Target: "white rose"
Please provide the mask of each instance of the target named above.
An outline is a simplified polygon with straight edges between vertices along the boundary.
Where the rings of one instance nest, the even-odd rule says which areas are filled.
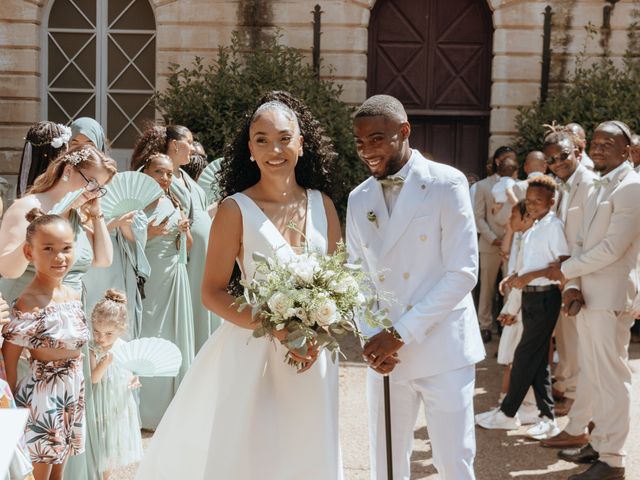
[[[288,296],[280,292],[276,292],[271,296],[267,302],[267,304],[273,312],[286,317],[288,309],[292,307],[292,303]]]
[[[321,326],[327,326],[332,324],[337,321],[337,308],[335,302],[332,300],[325,300],[312,312],[311,317],[314,322]]]
[[[353,277],[347,276],[339,281],[335,287],[332,287],[335,292],[343,294],[352,289],[358,290],[359,286]]]
[[[309,284],[313,282],[313,278],[315,271],[316,267],[313,262],[296,262],[289,265],[290,271],[295,275],[303,282]]]

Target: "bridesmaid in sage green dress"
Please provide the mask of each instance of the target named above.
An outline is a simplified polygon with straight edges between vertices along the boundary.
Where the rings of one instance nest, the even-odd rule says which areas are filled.
[[[170,158],[162,153],[150,156],[142,171],[156,180],[166,194],[148,207],[145,211],[149,222],[146,253],[151,269],[151,275],[145,285],[146,297],[143,301],[143,313],[141,329],[141,337],[159,337],[170,341],[177,345],[182,354],[182,365],[176,378],[145,378],[141,380],[140,399],[141,424],[143,428],[155,429],[159,423],[195,356],[194,347],[193,312],[191,306],[191,296],[186,264],[181,261],[179,253],[181,237],[181,233],[185,233],[186,247],[190,248],[192,240],[189,231],[189,221],[182,209],[179,200],[170,193],[173,168]]]
[[[69,193],[84,187],[85,192],[61,214],[68,218],[76,234],[75,256],[74,263],[62,283],[83,292],[82,278],[90,267],[106,267],[112,262],[112,246],[100,207],[100,197],[104,191],[102,187],[111,180],[116,171],[116,162],[94,148],[85,146],[72,149],[50,164],[46,171],[39,177],[25,196],[15,201],[7,211],[0,227],[0,274],[4,277],[0,281],[0,290],[6,300],[13,301],[34,276],[34,270],[22,253],[28,223],[24,215],[34,207],[48,212]],[[65,469],[65,478],[71,480],[101,480],[96,465],[91,440],[97,438],[95,427],[91,384],[86,384],[85,389],[85,408],[86,422],[85,453],[71,458]],[[87,212],[89,219],[86,225],[82,224],[78,210],[81,206]],[[84,361],[84,373],[90,375],[89,362]],[[87,350],[85,354],[85,360],[89,359]]]
[[[154,127],[147,130],[140,139],[133,154],[132,165],[133,170],[138,170],[146,158],[155,153],[164,153],[171,158],[173,166],[173,180],[171,186],[171,191],[180,202],[191,223],[191,232],[193,239],[193,245],[189,257],[187,268],[190,284],[191,301],[193,310],[195,345],[196,353],[221,323],[220,318],[205,308],[201,298],[201,287],[210,229],[212,220],[207,210],[208,207],[206,193],[189,175],[180,168],[189,163],[191,155],[195,152],[192,133],[185,126]]]

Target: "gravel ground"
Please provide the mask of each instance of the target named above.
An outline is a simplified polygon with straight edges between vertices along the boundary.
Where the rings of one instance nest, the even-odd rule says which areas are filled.
[[[476,472],[478,480],[537,479],[564,480],[571,474],[578,472],[581,468],[556,458],[556,451],[539,447],[536,442],[528,439],[523,435],[525,428],[508,434],[503,431],[489,431],[477,428],[477,441]],[[364,388],[366,367],[358,359],[358,347],[352,344],[347,350],[348,360],[342,363],[340,373],[340,407],[341,439],[346,480],[364,480],[369,478],[368,436]],[[500,387],[501,367],[497,365],[495,355],[499,341],[495,338],[487,347],[487,359],[478,365],[475,398],[476,411],[481,412],[495,406]],[[627,480],[640,479],[640,413],[638,400],[640,391],[640,344],[631,344],[632,367],[634,371],[634,398],[632,428],[627,447],[628,455]],[[437,474],[433,465],[425,419],[421,413],[415,432],[415,447],[412,459],[412,479],[438,479]],[[114,472],[111,480],[128,480],[134,478],[135,466]],[[151,433],[143,433],[144,443],[149,441]],[[559,422],[563,427],[567,418],[561,418]]]

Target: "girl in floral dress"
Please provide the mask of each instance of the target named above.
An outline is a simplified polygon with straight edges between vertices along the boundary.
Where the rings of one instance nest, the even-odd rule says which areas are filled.
[[[125,343],[120,337],[127,332],[127,300],[125,294],[114,289],[106,290],[103,298],[96,304],[91,315],[93,334],[93,340],[90,346],[91,380],[94,387],[94,397],[97,427],[99,433],[97,463],[104,480],[109,480],[111,470],[129,465],[139,461],[142,455],[142,444],[137,405],[131,390],[140,386],[137,377],[118,363],[111,352],[112,347]]]
[[[62,284],[63,279],[74,262],[74,232],[67,220],[57,215],[47,215],[37,208],[27,214],[28,224],[23,252],[36,271],[33,279],[14,302],[9,321],[3,328],[4,343],[1,350],[5,360],[7,380],[18,406],[29,409],[30,413],[25,430],[26,443],[34,468],[35,480],[58,480],[63,478],[64,466],[69,455],[76,455],[84,452],[84,378],[82,368],[82,347],[88,342],[88,330],[79,292]],[[29,373],[17,383],[17,363],[23,348],[29,349],[31,360]]]

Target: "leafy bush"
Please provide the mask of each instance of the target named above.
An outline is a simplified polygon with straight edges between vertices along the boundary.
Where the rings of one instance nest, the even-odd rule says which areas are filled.
[[[156,104],[167,123],[181,124],[187,126],[204,146],[212,159],[222,156],[224,145],[232,140],[241,117],[262,96],[270,90],[286,90],[305,102],[324,127],[327,133],[332,139],[339,156],[331,172],[333,188],[332,196],[340,213],[344,216],[349,191],[366,177],[366,172],[357,157],[352,134],[352,109],[340,100],[342,87],[329,80],[319,79],[299,50],[281,44],[279,35],[264,38],[249,50],[238,35],[234,34],[230,46],[220,48],[216,62],[210,66],[205,66],[203,59],[196,57],[191,67],[182,67],[172,63],[168,89],[156,94]]]
[[[555,121],[561,124],[576,122],[582,125],[590,139],[595,127],[603,121],[616,119],[627,123],[634,132],[640,128],[640,118],[637,113],[640,102],[640,70],[637,57],[628,52],[621,66],[617,66],[606,56],[591,65],[585,65],[584,56],[579,56],[576,66],[567,83],[550,92],[547,101],[543,104],[535,103],[517,108],[519,112],[516,118],[517,137],[513,147],[521,158],[531,150],[539,150],[542,144],[545,129],[542,125]]]

